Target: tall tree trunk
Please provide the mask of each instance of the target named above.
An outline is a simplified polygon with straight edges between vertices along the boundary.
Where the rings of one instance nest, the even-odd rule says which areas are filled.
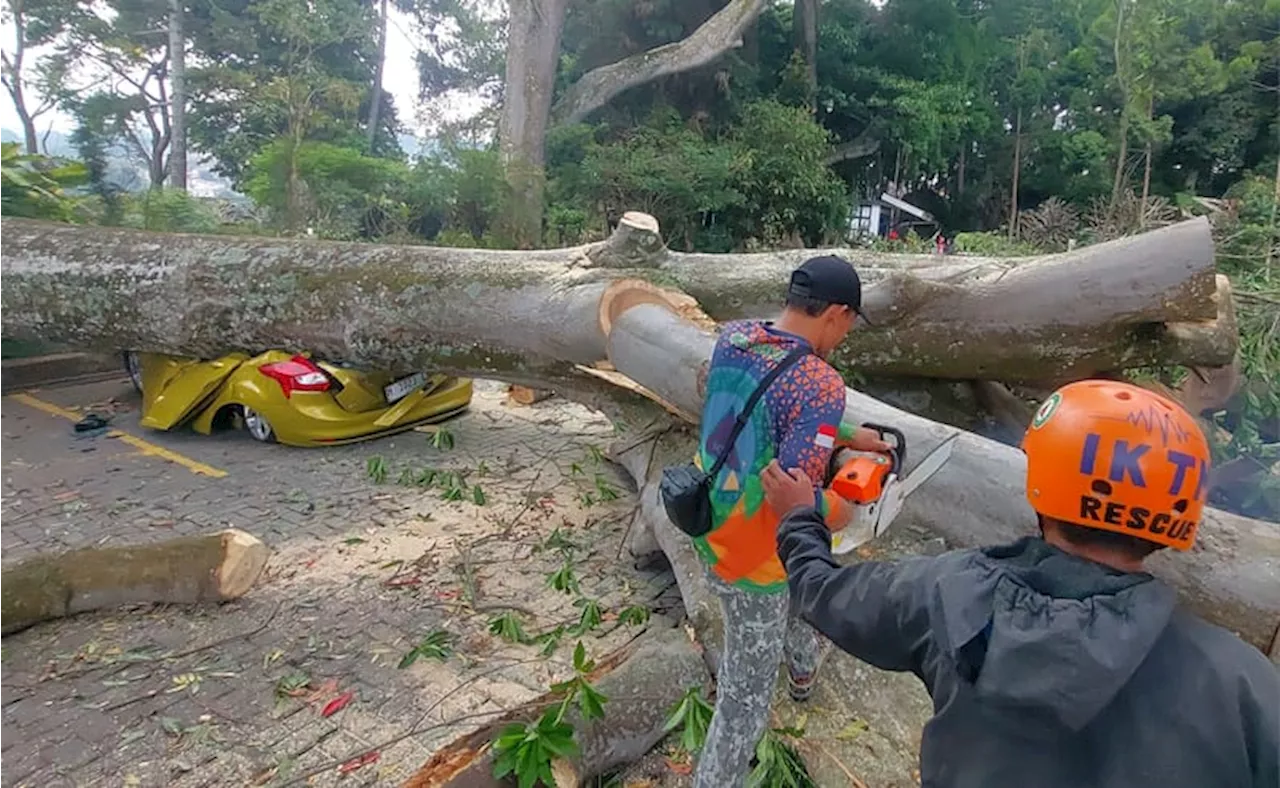
[[[959,153],[957,171],[957,195],[964,195],[966,184],[966,162],[967,152],[970,142],[966,141],[961,144]]]
[[[184,15],[183,0],[169,0],[170,10],[169,21],[170,77],[171,83],[170,110],[170,129],[169,178],[171,187],[185,192],[187,188],[187,150],[185,112],[187,97],[186,89]]]
[[[1124,47],[1122,42],[1126,4],[1129,0],[1116,0],[1117,14],[1113,49],[1115,64],[1116,78],[1120,88],[1122,102],[1119,120],[1118,138],[1118,151],[1111,198],[1112,208],[1118,202],[1122,189],[1127,161],[1130,94],[1124,67]]]
[[[1015,141],[1012,178],[1008,227],[1008,236],[1015,239],[1018,235],[1018,207],[1021,151],[1023,112],[1021,107],[1017,110],[1015,129]]]
[[[560,54],[560,42],[567,0],[511,0],[510,6],[504,101],[499,127],[499,142],[508,191],[503,233],[516,248],[527,249],[540,245],[545,177],[545,142],[551,109],[556,71]]]
[[[1274,182],[1273,203],[1269,224],[1269,238],[1264,266],[1264,270],[1269,273],[1271,269],[1277,245],[1280,245],[1280,239],[1277,239],[1277,211],[1280,206],[1280,157],[1278,155]],[[1276,86],[1277,107],[1277,117],[1280,117],[1280,84]],[[1280,137],[1280,128],[1277,128],[1277,136]]]
[[[381,0],[380,7],[380,18],[377,60],[371,96],[371,102],[368,121],[368,151],[370,155],[374,154],[380,118],[380,111],[382,100],[382,87],[385,61],[388,20],[388,0]]]
[[[1153,150],[1153,143],[1149,136],[1145,143],[1144,158],[1144,171],[1140,207],[1139,227],[1146,227],[1147,208],[1150,190]],[[1149,87],[1150,91],[1148,98],[1147,114],[1148,128],[1153,117],[1154,109],[1154,80]]]
[[[794,7],[793,28],[792,33],[794,50],[802,57],[805,65],[806,91],[807,100],[811,111],[816,111],[817,74],[816,65],[819,4],[818,0],[796,0]]]
[[[11,92],[17,112],[23,127],[25,149],[28,154],[38,154],[40,150],[38,137],[33,117],[29,113],[27,109],[22,85],[15,76]]]
[[[25,149],[28,154],[39,154],[39,145],[33,117],[26,103],[25,89],[23,81],[23,72],[26,50],[26,30],[23,0],[10,0],[16,39],[13,59],[4,54],[4,82],[13,102],[23,128]]]
[[[685,38],[588,71],[566,89],[552,108],[551,102],[559,56],[559,44],[568,0],[510,0],[504,105],[499,125],[499,142],[506,175],[509,204],[504,212],[503,233],[520,248],[534,247],[541,239],[545,154],[544,147],[548,124],[577,124],[614,97],[631,88],[711,63],[727,50],[741,45],[744,32],[756,21],[765,0],[732,0]]]

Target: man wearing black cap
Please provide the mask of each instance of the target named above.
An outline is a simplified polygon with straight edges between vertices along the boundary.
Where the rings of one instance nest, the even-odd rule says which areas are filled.
[[[819,657],[816,632],[791,612],[785,574],[775,549],[779,516],[765,504],[759,475],[775,458],[783,467],[804,469],[813,479],[823,479],[836,445],[872,450],[887,448],[873,431],[842,425],[846,390],[840,374],[825,361],[852,328],[861,308],[861,283],[851,264],[836,256],[822,256],[809,259],[792,274],[784,309],[777,321],[742,321],[724,326],[709,365],[698,462],[708,470],[722,454],[727,458],[711,484],[712,531],[693,541],[723,605],[726,641],[717,682],[716,708],[695,775],[695,788],[725,788],[741,785],[766,724],[779,664],[785,656],[792,697],[799,701],[808,697]],[[814,503],[834,529],[842,527],[852,511],[836,494],[815,486]],[[762,379],[779,364],[786,364],[750,413],[738,437],[729,445],[736,421]]]

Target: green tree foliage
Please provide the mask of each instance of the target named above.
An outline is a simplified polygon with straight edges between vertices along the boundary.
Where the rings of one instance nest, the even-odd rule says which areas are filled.
[[[192,55],[188,78],[191,101],[189,116],[191,144],[214,160],[217,171],[242,187],[248,178],[247,165],[261,149],[284,137],[301,153],[301,142],[324,142],[363,151],[367,134],[360,121],[366,117],[375,68],[377,16],[370,3],[348,0],[192,0],[187,22],[192,39]],[[400,154],[395,132],[399,125],[391,96],[384,90],[375,152],[398,158]]]
[[[326,237],[356,237],[364,228],[363,223],[372,212],[381,211],[399,212],[409,174],[408,167],[396,160],[369,156],[358,149],[324,142],[304,141],[295,146],[292,140],[281,137],[260,150],[249,162],[246,171],[245,192],[258,204],[269,208],[282,216],[288,212],[292,195],[302,210],[301,220],[314,228],[318,226]],[[370,234],[379,235],[389,234],[375,229]]]
[[[771,245],[798,238],[814,243],[843,226],[849,205],[845,187],[824,162],[830,148],[828,131],[815,124],[806,109],[766,100],[745,104],[738,119],[719,134],[701,132],[685,123],[672,107],[656,110],[643,126],[610,136],[608,127],[577,127],[560,129],[549,144],[549,167],[551,171],[552,216],[593,216],[615,220],[624,210],[642,210],[657,216],[669,242],[677,248],[727,251],[750,240]],[[569,240],[558,225],[559,241]]]
[[[171,132],[168,75],[169,60],[167,31],[168,5],[166,0],[112,0],[108,13],[86,4],[77,4],[77,11],[61,19],[64,30],[58,41],[56,58],[62,62],[61,80],[49,86],[61,106],[77,119],[81,139],[94,151],[102,145],[123,145],[132,159],[146,168],[151,188],[160,188],[166,180]]]
[[[6,142],[0,148],[0,178],[0,203],[3,215],[61,221],[74,221],[79,216],[76,199],[66,192],[88,181],[87,168],[79,162],[61,160],[37,154],[23,154],[18,143]]]
[[[219,226],[218,218],[211,208],[202,200],[178,189],[151,189],[139,194],[116,198],[120,201],[120,223],[126,226],[142,229],[166,232],[184,232],[207,233],[216,231]]]

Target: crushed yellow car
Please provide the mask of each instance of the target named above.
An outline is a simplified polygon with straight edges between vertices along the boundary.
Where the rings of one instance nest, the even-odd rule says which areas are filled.
[[[210,360],[129,351],[124,354],[125,367],[143,399],[140,425],[157,430],[169,430],[187,423],[198,433],[209,434],[218,426],[240,426],[259,441],[311,447],[355,442],[407,430],[417,425],[445,420],[469,408],[473,392],[472,380],[422,372],[399,378],[383,373],[372,373],[276,349],[253,357],[238,352]]]

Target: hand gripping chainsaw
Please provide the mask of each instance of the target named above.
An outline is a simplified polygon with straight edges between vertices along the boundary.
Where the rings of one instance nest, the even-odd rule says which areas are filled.
[[[958,433],[952,434],[935,448],[905,477],[901,474],[906,458],[906,441],[902,432],[894,428],[872,424],[864,424],[893,445],[887,452],[840,450],[832,456],[829,488],[855,508],[848,527],[833,533],[832,551],[835,555],[847,553],[885,532],[902,509],[905,499],[940,469],[950,457]]]

